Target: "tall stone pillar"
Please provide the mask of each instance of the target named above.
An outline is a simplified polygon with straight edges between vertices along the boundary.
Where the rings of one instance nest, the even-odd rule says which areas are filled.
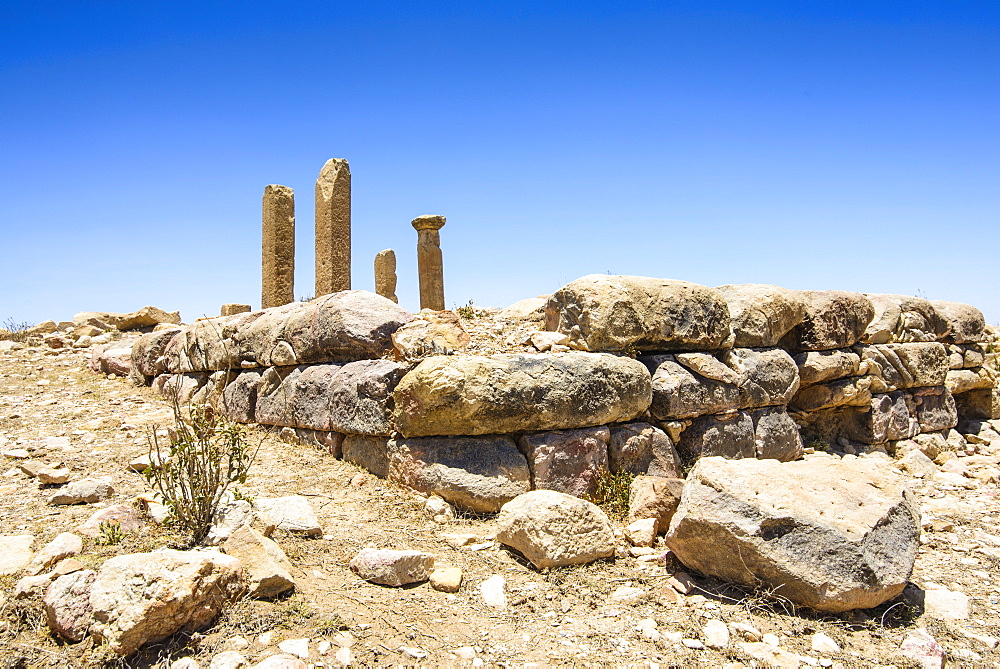
[[[398,303],[398,299],[395,293],[397,282],[395,252],[391,249],[386,249],[378,253],[375,257],[374,263],[375,285],[375,292],[380,295]]]
[[[294,301],[294,197],[292,189],[281,185],[267,185],[264,190],[262,209],[262,308],[278,306]]]
[[[445,310],[444,292],[443,265],[439,231],[445,224],[447,218],[437,215],[423,215],[413,220],[412,225],[418,232],[417,248],[420,300],[420,309]]]
[[[315,187],[315,255],[316,271],[315,296],[351,289],[351,176],[347,159],[329,159],[320,171]]]

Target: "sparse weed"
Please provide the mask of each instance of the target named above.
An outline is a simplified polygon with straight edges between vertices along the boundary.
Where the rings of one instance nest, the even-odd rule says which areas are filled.
[[[228,487],[234,483],[245,483],[247,473],[257,454],[257,449],[248,445],[244,427],[219,415],[210,407],[195,405],[188,408],[185,416],[176,400],[174,406],[174,426],[170,434],[169,445],[162,445],[154,429],[150,431],[148,438],[151,462],[160,462],[158,466],[146,468],[144,474],[153,488],[159,492],[172,512],[180,529],[191,533],[194,542],[199,543],[206,537]]]
[[[456,307],[455,311],[461,318],[470,319],[479,318],[488,315],[487,311],[476,307],[471,298],[466,305]]]
[[[33,325],[26,321],[18,322],[11,318],[7,318],[0,327],[0,340],[9,340],[22,343],[26,342],[29,337],[27,332]]]
[[[99,545],[113,545],[121,543],[125,539],[126,534],[121,528],[120,522],[101,522],[99,525],[99,533],[96,542]]]
[[[603,509],[613,519],[622,520],[627,516],[629,504],[629,489],[634,477],[633,473],[621,472],[614,473],[609,471],[601,474],[597,481],[596,492],[588,499]]]

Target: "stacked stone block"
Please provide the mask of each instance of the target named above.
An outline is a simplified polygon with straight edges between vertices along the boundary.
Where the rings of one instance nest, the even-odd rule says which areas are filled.
[[[794,460],[804,452],[800,430],[831,440],[888,448],[922,434],[942,441],[961,418],[994,412],[996,393],[986,362],[981,314],[964,305],[945,305],[909,298],[828,291],[792,291],[765,285],[708,287],[677,281],[639,277],[595,275],[575,280],[552,295],[546,303],[546,329],[565,334],[573,351],[546,354],[436,355],[410,361],[393,350],[393,335],[414,318],[386,296],[350,290],[253,312],[200,320],[186,327],[144,335],[132,350],[133,375],[181,402],[206,402],[236,421],[274,426],[290,439],[316,444],[370,471],[475,512],[491,512],[529,489],[553,489],[581,496],[593,495],[599,480],[607,471],[679,477],[682,460],[706,455]]]

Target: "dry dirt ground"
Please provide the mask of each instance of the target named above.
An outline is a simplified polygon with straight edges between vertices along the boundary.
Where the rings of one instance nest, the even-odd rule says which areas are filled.
[[[48,634],[37,601],[25,604],[10,598],[16,576],[0,580],[0,667],[85,666],[169,666],[170,662],[190,655],[207,668],[215,653],[249,642],[242,652],[251,663],[275,653],[283,640],[308,638],[313,666],[337,666],[334,653],[348,645],[355,665],[489,666],[618,665],[647,666],[754,666],[735,639],[723,650],[688,648],[682,640],[703,640],[702,630],[708,619],[749,623],[763,633],[776,635],[781,648],[802,657],[803,666],[917,666],[897,652],[903,637],[915,627],[925,627],[949,653],[956,666],[1000,666],[1000,652],[982,637],[1000,633],[1000,550],[987,538],[1000,536],[1000,501],[996,484],[981,485],[974,490],[946,489],[912,478],[913,489],[922,504],[934,504],[934,523],[928,521],[912,580],[917,585],[934,582],[967,594],[972,602],[969,620],[933,621],[901,597],[874,610],[834,617],[796,609],[766,595],[695,576],[696,589],[679,598],[664,584],[678,565],[669,558],[646,563],[626,554],[588,566],[539,572],[509,551],[490,542],[491,518],[463,518],[441,526],[426,515],[419,496],[366,474],[363,486],[355,480],[360,470],[312,447],[283,443],[272,434],[255,428],[250,434],[264,441],[242,494],[267,497],[297,493],[310,498],[324,528],[324,537],[312,539],[276,532],[274,536],[295,565],[296,592],[274,602],[239,602],[201,633],[178,635],[125,660],[116,660],[88,641],[70,645]],[[100,377],[87,369],[87,351],[26,348],[0,353],[0,451],[27,448],[32,459],[69,466],[75,479],[98,475],[112,476],[118,504],[149,490],[143,477],[127,470],[130,460],[146,451],[146,430],[171,423],[170,407],[146,388],[136,388],[125,379]],[[16,459],[0,456],[0,535],[35,534],[35,549],[84,521],[98,505],[54,507],[45,503],[51,491],[20,471]],[[426,584],[402,588],[381,587],[361,580],[348,569],[348,561],[364,546],[424,550],[436,555],[438,566],[456,565],[464,571],[464,584],[456,595],[436,591]],[[119,544],[101,545],[87,538],[80,559],[91,567],[114,555],[183,545],[183,538],[151,522]],[[478,585],[496,573],[506,578],[509,607],[502,611],[484,604]],[[810,646],[811,635],[822,630],[841,646],[840,652],[814,652]],[[453,548],[444,539],[450,532],[476,535],[473,546]],[[611,594],[624,585],[643,589],[635,601],[615,601]],[[662,638],[651,640],[638,629],[642,620],[653,619]]]

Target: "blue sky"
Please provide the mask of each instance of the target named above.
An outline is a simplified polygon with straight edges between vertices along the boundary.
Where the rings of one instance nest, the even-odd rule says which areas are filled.
[[[401,303],[417,309],[414,216],[441,213],[447,304],[503,305],[552,290],[586,273],[639,274],[714,284],[760,282],[795,288],[888,292],[967,302],[982,308],[990,324],[1000,321],[997,256],[1000,243],[1000,3],[994,2],[574,2],[55,2],[0,2],[0,173],[6,190],[0,209],[0,320],[66,319],[81,310],[129,311],[148,304],[181,311],[186,320],[217,313],[222,302],[260,303],[260,201],[264,186],[274,182],[295,188],[297,211],[296,296],[313,296],[313,184],[320,167],[331,156],[349,159],[353,177],[353,287],[373,290],[372,259],[381,248],[396,249]]]

